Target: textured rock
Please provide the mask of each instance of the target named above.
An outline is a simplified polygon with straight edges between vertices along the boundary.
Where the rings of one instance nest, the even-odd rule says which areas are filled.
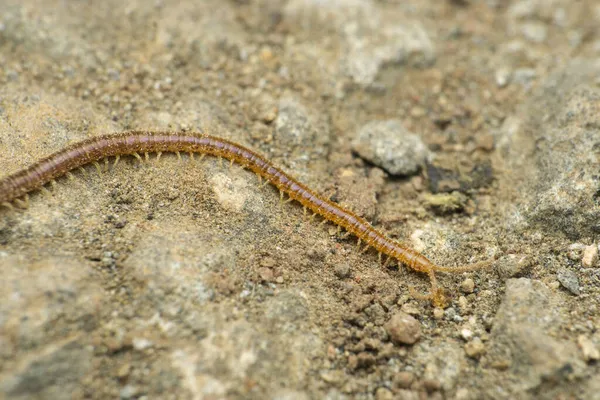
[[[316,111],[311,109],[303,104],[297,99],[292,97],[284,97],[279,101],[278,114],[274,122],[275,126],[275,139],[280,148],[291,149],[294,153],[294,159],[298,161],[307,161],[313,158],[325,156],[330,140],[330,128],[328,123]]]
[[[434,46],[425,29],[419,22],[408,18],[401,12],[382,13],[371,1],[351,0],[315,1],[292,0],[287,4],[284,13],[289,23],[304,34],[317,35],[323,26],[335,31],[339,40],[338,70],[331,72],[338,76],[348,76],[353,82],[362,86],[368,86],[373,83],[382,67],[389,64],[407,64],[415,66],[429,66],[435,59]],[[315,52],[314,46],[306,49],[306,51]]]
[[[27,362],[11,371],[9,375],[0,375],[0,396],[13,399],[42,399],[46,398],[59,399],[69,399],[82,395],[78,390],[81,379],[92,366],[92,349],[72,341],[61,344],[57,343],[49,346],[33,356]]]
[[[546,381],[565,382],[581,374],[583,366],[574,343],[556,339],[551,336],[552,332],[556,332],[564,321],[563,312],[559,304],[560,300],[540,282],[524,278],[508,280],[503,301],[495,317],[486,358],[487,365],[499,369],[507,368],[512,379],[508,386],[504,380],[495,384],[504,387],[499,392],[496,386],[489,388],[490,393],[504,393],[509,397],[538,387]]]
[[[49,256],[40,261],[32,261],[25,257],[0,252],[0,264],[2,268],[2,283],[0,287],[0,341],[7,345],[0,346],[0,357],[5,361],[14,354],[47,345],[56,339],[63,339],[65,335],[93,330],[98,320],[97,310],[105,299],[104,294],[87,262],[68,256]]]
[[[427,148],[418,136],[409,132],[405,129],[400,121],[394,120],[386,120],[384,121],[373,121],[363,126],[358,132],[352,144],[354,150],[362,157],[382,168],[394,175],[409,175],[415,173],[425,161],[429,154]]]
[[[600,165],[598,150],[600,143],[600,89],[592,83],[600,72],[600,62],[579,60],[570,63],[564,68],[548,78],[523,107],[520,118],[508,120],[498,141],[500,150],[504,154],[506,165],[512,172],[513,178],[522,182],[520,188],[521,196],[520,215],[525,215],[525,220],[513,218],[508,220],[521,227],[525,221],[551,235],[561,232],[572,240],[595,235],[600,229],[600,208],[597,203],[600,178],[596,173]]]

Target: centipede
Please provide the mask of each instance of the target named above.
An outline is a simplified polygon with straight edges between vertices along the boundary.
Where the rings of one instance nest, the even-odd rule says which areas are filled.
[[[76,169],[80,169],[89,164],[93,164],[100,170],[99,161],[113,159],[112,165],[116,166],[122,156],[133,156],[142,161],[142,154],[147,158],[154,153],[159,160],[163,153],[188,154],[193,158],[194,154],[216,157],[227,160],[253,172],[262,180],[279,190],[281,198],[287,195],[287,201],[295,201],[303,206],[305,213],[309,210],[315,215],[320,215],[324,221],[329,221],[357,238],[358,246],[362,243],[368,248],[373,248],[378,252],[380,261],[383,254],[388,260],[394,260],[413,270],[427,275],[431,286],[429,293],[419,293],[409,287],[413,297],[430,301],[436,307],[447,307],[449,299],[447,291],[438,284],[436,273],[459,273],[476,270],[489,266],[493,260],[487,260],[462,266],[448,267],[435,264],[419,252],[390,237],[363,218],[332,200],[318,194],[276,166],[266,158],[251,149],[232,141],[202,133],[180,132],[129,131],[92,137],[70,145],[0,180],[0,204],[14,210],[13,204],[23,205],[27,203],[30,193],[42,189],[48,184]]]

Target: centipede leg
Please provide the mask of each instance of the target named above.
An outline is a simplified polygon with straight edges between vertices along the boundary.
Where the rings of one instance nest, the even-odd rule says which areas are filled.
[[[28,200],[24,198],[24,200],[18,199],[16,199],[14,200],[16,205],[20,208],[23,209],[27,209],[29,205],[28,202]]]
[[[182,160],[181,155],[179,151],[176,151],[176,156],[177,154],[178,161],[181,161]]]
[[[46,188],[45,186],[41,186],[40,189],[44,196],[49,197],[51,196],[51,191]]]
[[[143,163],[143,160],[141,156],[136,152],[135,151],[132,155],[141,163]]]
[[[161,160],[160,159],[162,154],[163,153],[159,151],[158,153],[157,151],[157,155],[156,160],[157,162]]]
[[[384,268],[388,266],[389,262],[391,261],[391,257],[388,256],[385,260],[383,264],[383,266]]]
[[[194,154],[193,152],[189,152],[190,160],[194,161]]]
[[[14,208],[12,204],[8,202],[5,202],[1,203],[1,206],[3,206],[7,208],[12,211],[14,211]]]
[[[120,160],[120,155],[116,155],[115,159],[113,163],[112,169],[114,170],[119,162]]]
[[[148,152],[145,152],[144,155],[145,160],[148,161],[150,160],[150,157]]]
[[[102,174],[102,169],[99,163],[97,162],[93,162],[94,165],[96,169],[98,175],[101,176]]]

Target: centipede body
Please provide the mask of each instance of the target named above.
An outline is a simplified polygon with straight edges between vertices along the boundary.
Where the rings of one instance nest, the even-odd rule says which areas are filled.
[[[428,298],[441,307],[446,301],[441,289],[437,285],[434,271],[457,272],[481,268],[484,263],[458,268],[448,268],[435,265],[423,255],[391,238],[375,228],[363,218],[332,201],[318,194],[277,167],[264,157],[244,146],[222,138],[197,133],[179,132],[164,132],[130,131],[121,133],[98,136],[71,145],[35,163],[0,180],[0,204],[9,204],[63,175],[68,174],[73,170],[88,164],[94,164],[100,169],[98,161],[115,156],[115,164],[123,155],[133,155],[141,160],[140,154],[155,153],[159,156],[165,152],[207,155],[223,158],[251,170],[307,209],[353,234],[361,241],[379,252],[404,264],[413,270],[425,273],[429,276],[433,290]]]

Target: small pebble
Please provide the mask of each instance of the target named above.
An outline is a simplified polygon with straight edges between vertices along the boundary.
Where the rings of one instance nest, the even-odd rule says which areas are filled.
[[[415,378],[414,374],[412,372],[408,371],[401,371],[403,372],[399,372],[394,376],[393,381],[395,385],[396,386],[400,388],[407,389],[411,386]]]
[[[440,381],[436,379],[425,379],[422,381],[423,387],[428,393],[430,393],[435,392],[440,390],[442,386]]]
[[[121,379],[123,379],[125,378],[129,375],[131,367],[130,364],[124,364],[119,368],[117,372],[117,376]]]
[[[530,257],[520,254],[510,254],[500,258],[497,262],[497,269],[499,273],[502,278],[517,277],[521,275],[526,273],[533,263]]]
[[[401,311],[395,313],[392,317],[385,325],[385,329],[390,337],[393,343],[398,344],[413,344],[421,337],[421,330],[420,323],[413,317]]]
[[[466,388],[460,388],[458,389],[457,390],[454,399],[457,400],[468,400],[472,399],[472,397],[470,391]]]
[[[511,70],[506,68],[498,69],[495,73],[495,80],[498,87],[503,87],[507,86],[510,80],[512,74]]]
[[[575,295],[580,295],[580,288],[579,281],[577,276],[574,272],[570,270],[565,268],[561,268],[557,274],[557,278],[561,285],[567,289],[570,292]]]
[[[126,385],[120,392],[120,398],[123,399],[128,399],[134,397],[138,394],[138,389],[134,386],[130,385]]]
[[[439,320],[441,320],[444,316],[444,310],[441,308],[434,308],[433,313],[433,315],[434,319]]]
[[[275,267],[276,265],[277,264],[275,259],[271,257],[266,257],[262,259],[261,258],[260,264],[262,267],[271,268]]]
[[[473,333],[471,330],[464,328],[466,329],[462,329],[460,333],[462,338],[467,341],[468,341],[473,337]]]
[[[376,400],[390,400],[394,399],[394,396],[392,392],[388,389],[384,387],[381,387],[376,390],[375,396]]]
[[[596,245],[585,246],[583,253],[583,256],[581,260],[583,266],[586,267],[592,267],[597,262],[598,258],[598,246]]]
[[[407,176],[416,173],[429,156],[428,149],[419,136],[407,131],[399,120],[385,120],[381,121],[372,121],[363,126],[357,133],[351,148],[363,158],[384,169],[393,175]]]
[[[464,348],[466,353],[468,357],[476,359],[480,357],[485,351],[485,346],[481,340],[482,339],[480,339],[476,337],[471,341],[465,344]]]
[[[402,311],[408,314],[413,315],[419,315],[421,314],[421,310],[417,307],[414,305],[410,303],[406,303],[402,305],[401,310]]]
[[[262,282],[272,282],[274,279],[274,273],[272,269],[264,267],[260,267],[259,269],[258,267],[258,273]]]
[[[154,343],[149,340],[144,338],[134,338],[132,341],[133,346],[135,350],[142,351],[146,349],[151,347]]]
[[[341,263],[343,264],[336,265],[334,270],[334,274],[339,278],[342,279],[350,277],[351,269],[348,263]]]
[[[474,283],[473,279],[469,278],[466,278],[461,284],[461,289],[464,293],[469,294],[474,292],[475,283]]]
[[[584,360],[587,362],[596,361],[600,359],[600,353],[598,349],[590,339],[584,335],[580,335],[577,341],[578,345],[582,352]]]

